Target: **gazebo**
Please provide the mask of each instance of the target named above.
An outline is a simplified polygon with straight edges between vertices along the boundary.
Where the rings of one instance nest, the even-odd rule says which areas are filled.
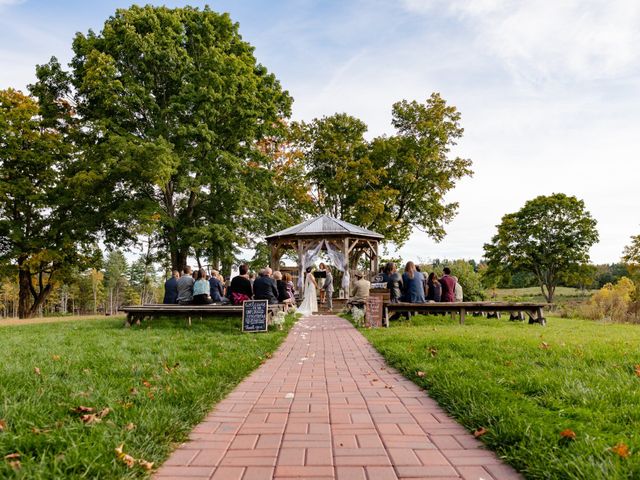
[[[378,252],[379,242],[385,239],[383,235],[327,215],[321,215],[284,230],[272,234],[266,237],[267,242],[270,247],[271,260],[270,265],[275,269],[279,268],[281,257],[288,251],[295,251],[297,255],[298,277],[298,285],[301,289],[304,270],[315,261],[321,251],[325,251],[331,262],[343,275],[341,286],[344,291],[348,292],[351,275],[357,267],[358,263],[363,256],[367,258],[370,269],[373,274],[377,273],[379,258]]]

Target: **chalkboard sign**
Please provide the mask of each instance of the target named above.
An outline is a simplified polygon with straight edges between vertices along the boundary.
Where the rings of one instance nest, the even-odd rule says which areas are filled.
[[[268,316],[268,300],[247,300],[243,302],[243,309],[242,332],[266,332],[268,328],[267,320]]]
[[[367,298],[365,305],[365,327],[382,327],[383,307],[383,297],[379,295],[372,295]]]

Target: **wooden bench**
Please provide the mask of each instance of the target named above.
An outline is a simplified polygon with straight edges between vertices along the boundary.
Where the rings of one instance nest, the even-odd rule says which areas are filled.
[[[546,323],[543,312],[544,307],[549,305],[544,303],[535,303],[531,302],[523,303],[495,302],[446,302],[424,303],[406,303],[404,302],[396,303],[384,302],[384,316],[383,321],[385,326],[389,326],[389,319],[391,314],[396,313],[420,313],[424,314],[437,313],[451,313],[453,319],[457,312],[460,317],[460,324],[464,324],[466,313],[470,312],[475,313],[486,312],[490,313],[505,312],[519,313],[524,312],[529,316],[529,324],[537,323],[544,326]]]
[[[129,326],[135,323],[138,324],[145,319],[161,316],[178,316],[187,317],[189,326],[191,326],[191,321],[192,317],[198,317],[201,319],[205,316],[243,316],[243,306],[218,304],[202,305],[152,304],[146,304],[137,306],[123,306],[119,310],[127,313],[127,317],[125,326]],[[278,312],[287,310],[286,304],[274,304],[268,306],[268,324],[272,323],[273,318]]]

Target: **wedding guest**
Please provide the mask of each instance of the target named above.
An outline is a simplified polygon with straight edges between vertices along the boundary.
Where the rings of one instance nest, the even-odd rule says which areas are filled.
[[[243,301],[250,300],[253,296],[253,288],[248,273],[249,269],[247,264],[242,264],[239,268],[239,274],[233,278],[227,290],[227,298],[235,305],[242,305]]]
[[[224,297],[224,288],[223,284],[220,280],[220,275],[215,269],[211,273],[209,280],[209,292],[211,299],[213,303],[220,303]]]
[[[205,270],[201,268],[197,273],[197,279],[193,286],[193,305],[203,305],[210,304],[211,300],[209,296],[210,285],[206,278],[206,274]]]
[[[277,284],[274,278],[272,278],[272,269],[269,267],[265,267],[260,273],[259,277],[255,280],[253,285],[254,293],[254,299],[259,300],[268,300],[269,304],[278,304],[278,291]]]
[[[440,278],[441,290],[442,290],[441,297],[441,302],[455,302],[455,288],[457,281],[456,277],[451,276],[451,271],[449,267],[445,267],[443,270],[444,275]]]
[[[387,287],[389,290],[391,303],[397,303],[401,301],[402,296],[402,292],[404,285],[402,277],[398,271],[396,266],[394,262],[390,262],[386,264],[384,272],[387,279]]]
[[[405,271],[402,277],[402,280],[404,285],[403,300],[410,303],[425,303],[424,284],[424,277],[421,272],[417,271],[415,264],[411,261],[408,261],[405,267]]]
[[[282,272],[276,270],[273,274],[273,278],[276,282],[278,293],[278,299],[279,303],[289,304],[293,302],[293,298],[287,288],[286,282],[283,278]]]
[[[427,293],[426,300],[429,302],[441,302],[441,296],[442,292],[441,285],[436,274],[433,272],[429,274],[427,282]]]
[[[193,300],[193,286],[195,282],[192,275],[191,266],[185,266],[183,270],[183,274],[177,281],[177,290],[178,294],[176,299],[177,303],[182,304],[190,304]]]
[[[163,302],[165,304],[176,304],[178,295],[177,282],[180,277],[179,271],[174,270],[171,277],[166,280],[164,287],[165,290]]]

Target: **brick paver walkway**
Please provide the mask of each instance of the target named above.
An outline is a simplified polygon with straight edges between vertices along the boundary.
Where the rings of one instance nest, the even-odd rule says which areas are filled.
[[[335,316],[316,316],[300,319],[275,355],[245,380],[194,429],[188,442],[178,448],[156,474],[155,479],[234,479],[251,480],[277,478],[324,478],[380,480],[406,478],[499,480],[521,478],[514,470],[503,463],[449,416],[423,391],[389,367],[362,335],[345,320]]]

